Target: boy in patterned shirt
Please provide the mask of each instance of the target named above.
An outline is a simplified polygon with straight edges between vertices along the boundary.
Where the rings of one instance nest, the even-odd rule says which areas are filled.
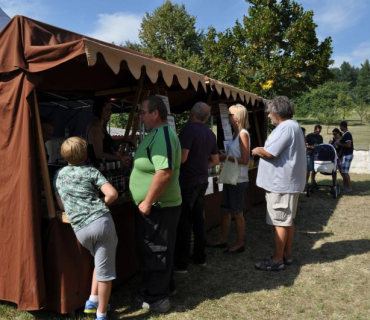
[[[116,200],[118,195],[115,189],[98,170],[93,167],[85,165],[87,157],[87,144],[84,139],[77,137],[71,137],[64,142],[61,147],[61,154],[68,163],[68,165],[57,172],[54,179],[54,188],[58,204],[61,210],[65,211],[78,240],[82,246],[89,250],[94,257],[94,261],[95,267],[92,280],[91,294],[85,305],[85,313],[96,313],[96,319],[103,320],[107,319],[107,310],[109,307],[108,303],[111,291],[112,280],[116,278],[115,261],[116,249],[118,241],[114,223],[109,210],[107,206],[111,204]],[[99,199],[99,190],[105,195],[104,199]]]

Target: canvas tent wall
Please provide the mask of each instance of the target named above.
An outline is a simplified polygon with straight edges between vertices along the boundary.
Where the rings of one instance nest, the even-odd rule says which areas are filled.
[[[58,238],[61,227],[52,219],[52,240],[47,243],[45,249],[41,236],[41,220],[39,163],[36,156],[37,144],[40,140],[37,130],[38,109],[37,102],[41,104],[55,101],[57,95],[73,101],[92,98],[97,95],[109,95],[133,105],[142,94],[165,89],[174,112],[180,112],[192,106],[196,101],[205,100],[212,90],[218,95],[231,100],[235,97],[242,102],[254,105],[263,100],[257,96],[220,83],[212,86],[203,75],[182,68],[155,58],[80,35],[21,16],[15,16],[0,33],[0,209],[0,232],[2,236],[2,244],[0,248],[0,299],[15,302],[21,310],[35,310],[46,307],[50,308],[50,299],[58,300],[51,309],[63,313],[68,312],[81,305],[81,293],[83,289],[79,283],[74,283],[75,291],[66,299],[61,278],[59,288],[53,288],[53,294],[49,292],[48,281],[51,271],[58,275],[68,272],[60,266],[54,266],[50,260],[43,261],[43,250],[57,250],[63,245]],[[65,262],[69,272],[74,272],[73,260]],[[82,272],[78,282],[89,272]]]

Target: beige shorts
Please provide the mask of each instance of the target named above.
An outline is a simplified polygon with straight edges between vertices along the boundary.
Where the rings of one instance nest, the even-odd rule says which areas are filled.
[[[266,191],[267,212],[266,217],[266,223],[270,225],[277,226],[292,226],[292,223],[296,215],[299,196],[299,193],[290,193],[282,194],[274,193]]]

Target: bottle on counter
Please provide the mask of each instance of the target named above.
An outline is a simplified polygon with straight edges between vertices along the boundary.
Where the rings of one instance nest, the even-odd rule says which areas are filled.
[[[118,176],[116,168],[116,164],[115,162],[111,162],[110,164],[112,177],[112,184],[114,188],[118,191]]]
[[[99,165],[99,170],[105,177],[105,168],[104,163],[101,162]]]
[[[121,162],[119,161],[116,162],[117,168],[117,173],[118,187],[117,191],[120,192],[124,192],[125,190],[125,181],[123,173],[121,169]]]
[[[113,185],[113,178],[110,167],[110,163],[108,161],[106,164],[106,172],[105,176],[109,183]]]

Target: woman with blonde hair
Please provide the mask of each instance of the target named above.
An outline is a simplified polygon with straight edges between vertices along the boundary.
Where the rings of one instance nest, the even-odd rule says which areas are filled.
[[[223,253],[234,254],[244,252],[245,221],[243,214],[243,209],[245,192],[248,184],[248,168],[250,153],[250,138],[248,130],[249,124],[247,109],[242,104],[237,104],[229,107],[229,121],[234,130],[233,139],[228,143],[226,153],[220,152],[220,161],[225,161],[228,155],[228,161],[234,162],[238,162],[239,173],[236,185],[224,184],[223,189],[223,193],[221,205],[222,216],[221,229],[221,233],[218,240],[212,247],[226,248]],[[231,214],[234,217],[237,231],[237,242],[232,246],[227,249],[227,238],[231,222]]]

